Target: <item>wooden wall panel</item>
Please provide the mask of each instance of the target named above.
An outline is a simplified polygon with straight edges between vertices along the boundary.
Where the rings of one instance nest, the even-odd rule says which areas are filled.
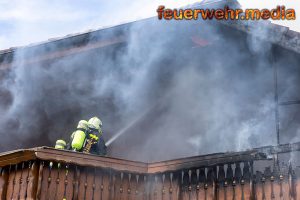
[[[12,199],[18,199],[19,197],[20,190],[21,186],[21,182],[22,172],[23,172],[21,168],[19,169],[17,169],[15,174],[14,187],[13,193],[12,195]]]
[[[85,199],[86,189],[86,182],[87,174],[86,170],[80,168],[78,169],[80,172],[79,180],[78,193],[78,200]]]
[[[295,182],[296,186],[295,184],[296,190],[296,195],[295,193],[296,198],[294,199],[298,199],[296,200],[300,199],[300,176],[299,178],[300,173],[299,175],[297,175]]]
[[[54,167],[50,169],[49,182],[50,180],[48,188],[48,194],[46,198],[49,200],[54,200],[56,199],[57,191],[57,181],[59,177],[58,178],[59,172],[59,170],[55,167]]]
[[[171,183],[171,179],[170,175],[171,177],[170,173],[164,173],[166,174],[162,174],[162,191],[163,195],[162,199],[165,200],[167,199],[168,200],[172,199],[172,193],[170,193]]]
[[[22,199],[30,199],[54,200],[58,199],[77,200],[171,200],[277,200],[298,200],[300,184],[299,174],[291,168],[287,171],[283,171],[279,175],[269,169],[251,174],[247,164],[230,164],[223,166],[214,166],[206,168],[197,168],[151,174],[139,174],[126,171],[122,172],[109,169],[101,169],[97,168],[53,163],[50,168],[49,162],[26,162],[16,165],[12,165],[1,170],[0,183],[0,188],[1,200]]]
[[[75,176],[75,171],[73,167],[67,166],[66,172],[65,183],[66,187],[65,185],[65,193],[64,195],[66,199],[67,200],[73,199],[74,188]]]
[[[110,177],[111,173],[110,173],[107,171],[102,171],[103,175],[102,173],[102,180],[103,180],[101,188],[102,192],[102,200],[111,200],[111,196],[110,192],[111,190],[110,186],[111,188]]]
[[[94,199],[97,200],[95,199],[99,200],[103,200],[103,174],[99,169],[95,169],[95,186]]]
[[[251,200],[251,186],[250,181],[245,181],[244,185],[242,185],[243,197],[244,200]]]
[[[45,166],[43,168],[42,174],[41,191],[41,200],[46,200],[48,196],[49,190],[48,191],[49,184],[51,180],[50,175],[50,170],[48,165],[46,163]]]
[[[114,193],[113,195],[115,199],[123,199],[123,187],[122,183],[123,177],[123,173],[119,172],[115,172],[113,176],[114,182],[113,180],[114,184],[113,189]]]
[[[267,178],[266,179],[264,184],[265,190],[265,194],[266,200],[271,200],[272,198],[271,182],[268,178]]]
[[[289,191],[290,192],[289,188],[289,184],[287,179],[284,179],[282,182],[282,195],[284,200],[286,200],[284,199],[290,200],[290,195]]]
[[[63,199],[65,197],[65,193],[66,185],[65,183],[67,174],[68,173],[68,169],[67,169],[66,165],[60,164],[59,162],[58,169],[58,177],[56,181],[57,187],[56,199]]]
[[[6,195],[7,188],[8,182],[8,176],[9,178],[8,170],[4,168],[2,168],[0,174],[0,199],[2,199],[0,200],[5,199]]]
[[[225,189],[223,185],[220,185],[218,189],[218,200],[225,200]]]
[[[24,163],[23,166],[22,172],[22,176],[20,182],[21,187],[20,190],[19,198],[22,199],[26,199],[27,193],[28,180],[29,176],[30,167],[28,163]]]
[[[94,180],[95,182],[95,170],[91,168],[88,168],[86,182],[86,192],[85,199],[90,199],[92,200],[93,198],[95,185]]]
[[[6,199],[8,200],[12,199],[13,192],[14,190],[15,180],[16,170],[16,166],[14,165],[15,166],[10,166],[9,171],[8,184],[7,188]]]
[[[36,199],[37,190],[38,186],[38,181],[39,167],[40,163],[38,161],[34,161],[30,166],[30,168],[28,178],[28,182],[26,194],[27,194],[26,199],[27,200],[31,200]]]

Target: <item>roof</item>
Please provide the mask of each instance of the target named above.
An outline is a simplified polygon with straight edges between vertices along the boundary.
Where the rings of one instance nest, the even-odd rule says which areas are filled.
[[[63,150],[59,150],[47,147],[40,147],[29,149],[24,149],[7,152],[0,154],[0,167],[16,164],[27,161],[34,160],[53,161],[84,166],[104,168],[108,168],[121,171],[128,171],[138,173],[157,173],[165,171],[175,171],[179,169],[187,169],[195,167],[206,167],[220,165],[227,163],[248,162],[259,160],[266,160],[270,157],[268,155],[291,152],[292,151],[300,151],[300,141],[298,143],[264,147],[241,152],[232,152],[203,155],[173,160],[149,163],[140,162],[108,157],[103,157],[95,155]]]

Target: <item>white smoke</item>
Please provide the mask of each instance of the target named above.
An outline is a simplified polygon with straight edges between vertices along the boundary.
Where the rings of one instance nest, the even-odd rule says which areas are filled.
[[[110,146],[111,155],[131,159],[149,161],[223,151],[242,150],[263,145],[275,144],[273,69],[269,55],[272,49],[270,45],[218,24],[199,22],[166,22],[153,19],[133,24],[121,30],[128,34],[128,43],[124,45],[109,47],[51,61],[51,62],[28,65],[24,64],[28,57],[34,56],[48,49],[42,47],[35,50],[18,50],[13,61],[14,67],[8,75],[2,87],[14,97],[1,115],[1,127],[4,127],[1,135],[10,134],[12,137],[6,137],[0,145],[2,150],[41,145],[52,145],[57,138],[63,137],[67,139],[80,119],[87,119],[95,115],[100,117],[104,124],[104,136],[107,141],[116,134],[123,133]],[[192,41],[191,36],[195,36],[210,42],[208,46],[199,46]],[[102,32],[96,32],[89,37],[91,44],[94,39],[103,37]],[[288,62],[296,66],[299,60],[289,57]],[[277,63],[288,61],[283,57],[278,57]],[[104,36],[114,38],[113,31]],[[53,43],[49,49],[60,48]],[[300,76],[295,75],[295,84]],[[287,71],[284,78],[292,73]],[[11,146],[13,137],[15,143]]]

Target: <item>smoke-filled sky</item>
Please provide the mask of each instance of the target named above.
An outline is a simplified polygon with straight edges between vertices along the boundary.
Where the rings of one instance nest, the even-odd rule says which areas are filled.
[[[2,49],[44,41],[50,38],[59,37],[74,33],[86,31],[90,29],[97,29],[106,26],[110,26],[151,16],[155,16],[158,5],[166,5],[166,7],[177,7],[201,1],[199,0],[108,0],[92,0],[88,1],[74,0],[54,0],[50,2],[46,0],[0,0],[0,49]],[[298,1],[284,0],[267,0],[263,1],[253,0],[240,0],[241,5],[245,8],[274,8],[278,5],[286,5],[287,8],[294,8],[300,12],[300,5]],[[298,19],[295,21],[281,21],[275,22],[289,27],[294,30],[300,31],[300,24]]]

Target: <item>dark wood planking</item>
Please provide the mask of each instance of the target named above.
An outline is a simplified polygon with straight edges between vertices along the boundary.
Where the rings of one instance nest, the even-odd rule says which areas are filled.
[[[243,185],[242,189],[243,188],[244,199],[247,200],[251,200],[251,186],[249,182],[247,182]]]
[[[26,150],[19,150],[2,153],[0,155],[0,167],[4,167],[5,166],[17,164],[22,162],[31,161],[29,160],[34,160],[36,159],[35,152],[34,150],[30,149]]]
[[[87,177],[87,173],[85,169],[83,168],[78,168],[78,170],[80,170],[79,184],[78,195],[78,200],[85,200],[86,189],[87,183],[86,184]]]
[[[103,200],[103,191],[101,186],[103,185],[103,174],[99,169],[95,169],[95,186],[94,199],[97,200]]]
[[[20,193],[21,181],[22,174],[23,170],[22,172],[22,168],[19,164],[17,167],[19,168],[16,171],[15,178],[14,191],[13,189],[12,199],[18,199],[18,197]]]
[[[95,170],[92,168],[88,168],[84,169],[86,170],[86,192],[85,199],[90,200],[94,199],[93,198],[94,188]]]
[[[38,179],[37,184],[38,182],[37,190],[36,199],[39,200],[41,199],[41,194],[42,186],[43,176],[44,166],[44,162],[41,162],[39,166],[38,177]]]
[[[40,165],[40,161],[31,161],[32,165],[29,171],[26,163],[22,168],[22,163],[18,165],[17,171],[15,165],[11,165],[9,177],[7,193],[7,199],[16,199],[20,198],[27,193],[27,199],[34,199],[39,184],[40,197],[38,194],[36,199],[61,199],[66,195],[67,199],[115,199],[122,200],[155,199],[159,200],[196,199],[205,199],[205,194],[207,200],[212,199],[225,199],[224,196],[226,190],[226,199],[250,199],[251,188],[248,178],[241,186],[241,180],[246,173],[249,178],[249,166],[246,162],[242,170],[239,163],[232,165],[227,163],[227,187],[217,182],[211,181],[216,179],[217,169],[225,169],[213,167],[200,168],[198,172],[195,167],[188,169],[184,168],[180,170],[163,172],[154,174],[130,172],[126,171],[128,166],[133,163],[130,161],[122,160],[119,166],[125,166],[124,171],[120,171],[98,167],[93,168],[75,165],[68,165],[68,174],[65,165],[68,163],[62,162],[61,168],[57,169],[57,162],[53,162],[54,164],[51,173],[51,179],[50,186],[48,189],[49,164],[46,160],[46,166]],[[263,173],[256,174],[256,179],[258,182],[255,187],[257,199],[262,199],[263,195],[266,199],[271,199],[273,193],[275,198],[280,198],[280,191],[282,190],[282,198],[289,199],[296,199],[296,195],[297,185],[292,185],[299,180],[289,181],[289,175],[285,175],[280,182],[278,177],[274,177],[271,181],[270,174],[268,170]],[[107,160],[111,163],[112,158],[96,158],[92,155],[86,155],[89,161],[96,159],[98,161],[102,160]],[[81,174],[78,169],[78,178],[74,179],[74,168],[81,168]],[[28,175],[28,187],[23,185],[20,180],[26,179]],[[78,180],[78,185],[73,186],[73,180]],[[201,179],[206,170],[207,176]],[[2,185],[4,180],[1,175],[0,183],[2,179]],[[233,185],[232,181],[233,179],[237,180]],[[219,190],[216,183],[221,185]],[[147,177],[146,182],[143,181],[145,176]],[[191,166],[198,162],[190,163]],[[142,163],[138,163],[134,166],[138,166]],[[182,173],[184,170],[184,175],[182,180]],[[190,161],[195,161],[193,157]],[[118,158],[113,162],[118,162]],[[186,163],[189,159],[184,159]],[[121,174],[123,174],[123,178],[121,180]],[[137,180],[137,174],[140,178]],[[208,184],[206,188],[204,183]],[[27,189],[25,193],[23,188]],[[174,161],[166,161],[170,163]],[[171,174],[173,174],[171,182]]]
[[[20,192],[19,196],[20,194],[20,199],[25,199],[27,194],[27,188],[28,182],[27,182],[29,175],[29,163],[24,163],[24,166],[21,179],[21,185]]]
[[[220,185],[218,191],[218,200],[225,200],[225,192],[226,194],[225,190],[226,188],[222,185]]]
[[[135,174],[133,179],[133,183],[132,184],[135,190],[134,193],[135,191],[135,195],[134,200],[142,200],[143,198],[143,183],[142,181],[143,175],[139,174]]]
[[[215,187],[214,189],[213,184],[209,185],[210,186],[206,189],[207,195],[207,199],[210,200],[214,200],[215,198]]]
[[[171,173],[173,174],[172,181],[171,191],[170,191],[172,195],[170,196],[172,196],[172,200],[175,200],[179,198],[180,188],[178,182],[179,184],[179,179],[181,178],[178,173]]]
[[[149,176],[150,185],[150,189],[149,194],[151,200],[158,200],[160,196],[161,195],[159,189],[160,191],[160,182],[159,184],[157,174],[152,174],[154,175]]]
[[[200,197],[199,195],[200,198],[198,199],[202,200],[206,200],[207,199],[206,194],[207,196],[207,192],[205,188],[205,183],[201,184],[202,187],[200,187]]]
[[[147,176],[146,174],[142,175],[141,180],[141,181],[143,184],[142,189],[141,187],[142,192],[141,190],[142,193],[142,197],[141,198],[142,200],[146,200],[147,199],[148,189]]]
[[[58,150],[46,147],[40,147],[31,149],[8,152],[0,154],[1,159],[0,162],[0,167],[19,163],[24,161],[40,159],[45,161],[50,160],[63,163],[85,166],[104,168],[120,171],[124,171],[143,174],[145,173],[152,174],[169,171],[175,171],[181,169],[186,169],[204,166],[202,167],[232,162],[233,163],[247,161],[247,162],[258,159],[267,159],[259,152],[267,152],[272,154],[278,152],[283,153],[281,152],[300,151],[300,143],[293,143],[295,144],[282,145],[274,147],[264,147],[249,151],[230,153],[223,153],[192,157],[167,161],[153,163],[147,164],[147,163],[131,161],[107,157],[102,157],[94,155]]]
[[[122,183],[121,180],[121,173],[107,170],[104,173],[103,194],[102,199],[116,199],[120,200],[122,199],[131,200],[146,199],[143,195],[139,195],[136,191],[144,190],[144,184],[136,179],[136,174],[132,174],[124,173]],[[216,196],[215,190],[212,183],[209,183],[207,187],[202,183],[199,183],[199,190],[197,190],[196,184],[192,184],[189,182],[183,187],[183,192],[180,199],[184,200],[189,199],[205,199],[205,193],[206,195],[206,200],[215,199],[225,199],[224,194],[226,189],[227,199],[234,199],[233,194],[235,194],[235,199],[242,199],[242,195],[244,191],[244,200],[250,200],[250,184],[247,182],[242,185],[237,181],[234,186],[230,183],[227,187],[220,187],[220,192],[218,198]],[[85,168],[80,174],[79,195],[78,199],[101,199],[101,193],[102,177],[102,173],[96,170],[95,169]],[[166,200],[177,199],[179,198],[162,192],[166,192],[171,186],[171,179],[167,174],[156,174],[151,176],[150,182],[146,182],[153,184],[149,192],[150,196],[149,199]],[[262,199],[263,193],[266,199],[266,200],[271,199],[271,190],[267,187],[271,188],[271,182],[267,178],[263,183],[261,180],[257,186],[258,199]],[[283,183],[283,191],[285,187],[289,190],[288,181],[284,178]],[[284,197],[287,199],[289,192],[284,191]],[[124,196],[121,196],[120,189],[122,185]],[[177,181],[172,180],[173,188],[174,184],[178,186]],[[95,182],[95,191],[93,191],[93,185]],[[196,176],[193,172],[191,177]],[[142,176],[144,175],[139,175],[139,180]],[[191,191],[189,187],[189,186],[191,186]],[[274,192],[276,189],[274,186]],[[95,170],[96,174],[94,176]]]
[[[257,182],[255,186],[256,186],[255,191],[256,189],[256,195],[257,199],[263,199],[264,191],[263,184],[260,180],[259,182]]]
[[[66,186],[65,195],[66,199],[68,200],[73,198],[74,188],[74,184],[73,184],[75,179],[75,175],[74,171],[75,173],[74,167],[70,166],[68,166],[67,174],[65,182]]]
[[[125,177],[125,178],[127,185],[127,193],[126,191],[127,196],[126,200],[132,200],[134,196],[134,189],[132,183],[133,175],[132,173],[128,173]]]
[[[253,151],[246,151],[248,152],[234,153],[224,153],[209,155],[192,157],[167,161],[152,163],[151,162],[148,166],[148,173],[155,173],[169,171],[175,171],[181,169],[187,169],[195,167],[200,167],[211,166],[225,163],[236,162],[240,162],[254,160],[257,152]]]
[[[27,161],[32,160],[40,159],[45,161],[52,160],[59,162],[78,165],[85,166],[98,167],[105,168],[109,168],[117,170],[138,172],[143,173],[147,173],[147,165],[146,163],[130,161],[125,160],[106,157],[102,157],[94,155],[65,151],[57,150],[49,148],[34,148],[34,149],[14,151],[0,154],[1,159],[0,162],[0,168],[9,165],[16,164]]]
[[[50,171],[48,163],[45,163],[44,167],[43,168],[42,174],[41,191],[41,198],[39,199],[44,200],[46,200],[48,195],[48,190],[49,184],[50,182],[48,181],[52,179],[48,179],[50,178]]]
[[[137,176],[136,174],[131,174],[131,183],[130,181],[131,189],[131,200],[137,200],[138,198],[138,193],[139,195],[138,191]]]
[[[163,174],[164,178],[163,188],[164,192],[163,190],[164,194],[164,200],[172,200],[172,193],[170,193],[171,183],[171,177],[170,173],[165,173]]]
[[[65,182],[67,174],[67,170],[65,165],[56,163],[60,166],[58,169],[58,180],[56,199],[62,200],[64,198],[65,190],[66,187]]]
[[[275,199],[280,199],[280,195],[281,191],[279,190],[281,190],[280,181],[279,180],[275,180],[274,183],[273,188],[274,186],[274,193]]]
[[[27,191],[27,195],[26,199],[31,200],[36,198],[36,194],[38,185],[38,181],[39,167],[40,162],[34,161],[36,162],[33,162],[30,168],[29,173],[28,180]]]
[[[109,179],[108,177],[108,189],[109,193],[108,198],[109,200],[113,200],[114,198],[114,174],[112,170],[109,170],[108,175]]]
[[[112,158],[108,157],[103,157],[95,155],[80,153],[68,151],[64,151],[47,148],[45,149],[39,149],[36,153],[37,158],[44,160],[54,160],[58,162],[73,164],[83,166],[96,167],[105,168],[109,168],[115,170],[127,171],[143,173],[147,173],[147,165],[146,163],[130,161],[119,159]]]
[[[10,166],[9,173],[8,184],[7,188],[6,199],[10,200],[12,197],[14,188],[14,184],[16,172],[16,166],[14,165],[12,166]]]
[[[0,200],[5,199],[6,195],[7,188],[8,182],[8,172],[7,170],[9,169],[3,168],[1,169],[0,180],[0,199],[2,199]]]
[[[272,198],[271,199],[272,195],[271,182],[269,178],[267,178],[265,182],[265,192],[266,198],[267,200],[271,200]]]
[[[227,187],[226,185],[225,191],[226,189],[226,199],[228,200],[232,200],[233,199],[233,195],[234,189],[232,185],[230,184],[229,183]]]
[[[274,182],[274,191],[275,199],[288,199],[286,200],[290,199],[289,196],[289,191],[288,180],[285,179],[288,178],[283,176],[282,175],[283,179],[280,179],[280,177],[276,177],[276,180]],[[260,196],[259,191],[257,191],[258,196]]]
[[[81,173],[79,167],[75,166],[74,175],[74,183],[73,198],[75,200],[81,200],[78,198],[79,190],[79,185]]]
[[[236,196],[235,194],[236,197],[234,198],[238,199],[242,199],[242,197],[244,194],[243,195],[243,190],[242,185],[238,184],[235,186],[235,190]]]
[[[287,177],[284,177],[284,181],[282,181],[283,195],[283,199],[290,199],[290,193],[289,195],[290,189]]]
[[[181,199],[185,200],[189,200],[189,197],[188,186],[181,186],[181,194],[180,195]]]
[[[294,199],[300,199],[300,178],[299,176],[297,180],[295,180],[296,186],[296,198]]]
[[[144,186],[140,179],[144,175],[139,175],[139,180],[137,183],[136,174],[131,174],[125,173],[123,176],[124,180],[121,184],[121,174],[117,172],[105,171],[104,175],[105,177],[103,197],[102,199],[121,199],[119,194],[121,186],[124,187],[125,195],[123,199],[132,200],[143,199],[143,195],[138,195]],[[277,180],[278,178],[274,177],[274,181],[269,180],[269,178],[265,178],[265,180],[263,175],[256,188],[257,199],[262,199],[264,195],[266,200],[271,199],[272,190],[274,193],[274,199],[280,198],[280,190],[282,184],[282,198],[291,199],[290,194],[291,188],[288,181],[288,176],[284,177],[281,182]],[[95,169],[86,168],[82,172],[80,176],[79,198],[77,199],[101,199],[101,194],[96,191],[101,191],[101,186],[102,182],[98,172],[95,173]],[[152,184],[152,188],[150,192],[150,199],[178,199],[178,197],[174,197],[163,192],[169,188],[171,188],[171,178],[166,174],[154,174],[151,182]],[[192,190],[189,189],[190,183],[183,187],[183,192],[180,198],[184,200],[187,199],[204,199],[205,195],[202,192],[206,193],[207,199],[215,199],[214,190],[211,183],[206,190],[204,185],[199,184],[199,192],[196,188],[196,185],[192,185]],[[242,194],[244,194],[244,200],[250,199],[250,186],[249,182],[244,183],[243,185],[237,182],[234,186],[230,185],[227,187],[220,187],[219,192],[219,199],[224,199],[224,191],[226,188],[227,199],[233,199],[233,193],[235,193],[235,199],[242,199]],[[13,189],[13,199],[18,199],[19,197],[15,194],[18,194],[18,181],[23,177],[27,178],[28,172],[27,167],[26,166],[21,173],[21,169],[11,170],[11,175],[10,180],[16,180]],[[61,199],[61,193],[64,193],[65,180],[67,180],[64,165],[59,172],[59,185],[55,199]],[[30,170],[31,174],[29,177],[29,183],[34,182],[33,175],[35,170],[39,165],[36,164],[37,167],[32,166]],[[47,197],[54,200],[48,192]],[[95,193],[93,190],[94,180],[95,182]],[[21,192],[23,186],[20,185],[19,189]],[[43,177],[45,172],[50,170],[43,170]],[[52,169],[51,173],[53,173],[56,169]],[[50,181],[56,182],[55,178]],[[72,195],[67,198],[72,199]],[[174,180],[172,180],[172,184],[174,184]],[[68,171],[68,174],[73,174]],[[51,177],[56,177],[52,174]],[[293,193],[293,198],[296,198]],[[74,176],[70,175],[68,176],[72,177]],[[165,177],[164,182],[163,177]]]
[[[118,191],[117,190],[116,183],[117,185],[117,177],[115,172],[112,172],[111,179],[111,199],[117,199],[117,195],[116,197]]]
[[[110,185],[110,175],[109,171],[105,170],[106,171],[102,171],[103,184],[102,186],[104,187],[101,187],[102,191],[102,200],[110,200],[110,190],[111,192]]]
[[[124,176],[123,172],[115,172],[115,198],[119,200],[123,200],[123,194],[124,190],[123,185],[123,176]]]
[[[54,200],[56,199],[57,191],[57,187],[58,171],[59,171],[56,166],[55,168],[54,166],[53,166],[50,171],[50,180],[48,190],[48,194],[46,198],[49,200]],[[54,165],[57,163],[52,164]]]

